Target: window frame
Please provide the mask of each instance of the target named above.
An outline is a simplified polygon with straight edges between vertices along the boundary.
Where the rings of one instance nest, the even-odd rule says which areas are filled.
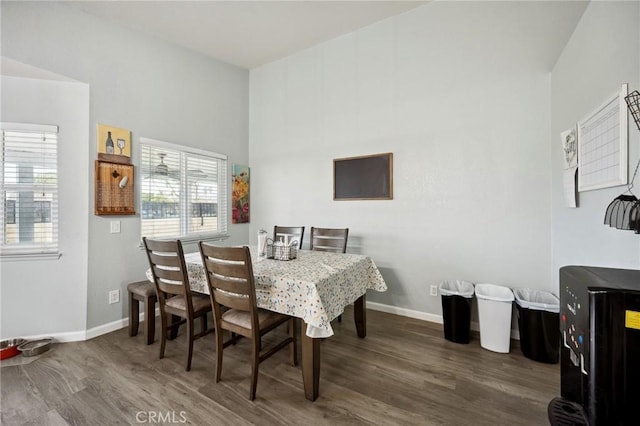
[[[140,218],[140,242],[143,237],[163,239],[179,239],[184,242],[209,241],[222,240],[229,237],[228,233],[229,217],[227,210],[228,186],[228,160],[227,155],[159,140],[140,136],[139,151],[141,172],[137,174],[138,178]],[[187,164],[189,158],[200,158],[217,161],[217,225],[218,231],[190,232],[184,235],[184,230],[188,228],[184,222],[190,218],[191,211],[187,195],[188,191],[188,181],[183,170],[180,174],[179,185],[180,192],[178,204],[178,209],[180,221],[180,235],[162,236],[143,235],[142,221],[145,220],[143,206],[144,201],[143,196],[144,186],[143,181],[144,177],[143,150],[148,147],[157,150],[165,149],[179,154],[181,164]]]
[[[24,260],[57,259],[61,256],[59,228],[60,224],[59,215],[60,170],[59,159],[60,140],[59,127],[55,125],[12,122],[0,122],[0,129],[2,140],[0,144],[0,181],[2,185],[2,200],[0,204],[0,215],[2,219],[2,227],[0,231],[0,260]],[[14,183],[5,183],[5,169],[6,165],[5,150],[5,132],[31,133],[40,134],[44,140],[51,138],[55,149],[51,150],[50,141],[46,145],[43,143],[41,151],[32,154],[33,159],[32,164],[36,165],[49,166],[55,164],[55,182],[26,184],[18,182]],[[34,220],[33,224],[44,223],[50,223],[51,228],[50,232],[51,242],[30,242],[11,244],[6,244],[7,225],[15,225],[18,217],[18,206],[14,199],[12,212],[13,223],[7,221],[8,210],[5,203],[12,200],[6,200],[6,192],[22,192],[31,186],[39,191],[45,191],[50,194],[50,199],[33,201],[33,212],[40,211],[47,204],[48,221]],[[39,163],[36,159],[38,155],[42,156],[46,155],[53,158]]]

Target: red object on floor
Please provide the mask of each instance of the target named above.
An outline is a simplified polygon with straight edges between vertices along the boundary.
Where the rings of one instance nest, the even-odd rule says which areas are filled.
[[[0,360],[7,359],[15,356],[19,354],[18,346],[26,341],[23,339],[11,339],[7,340],[0,341]]]

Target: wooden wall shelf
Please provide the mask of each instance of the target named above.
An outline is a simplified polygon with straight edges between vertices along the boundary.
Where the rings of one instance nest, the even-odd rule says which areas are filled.
[[[125,164],[96,160],[95,163],[95,215],[135,215],[134,198],[134,166],[130,164]]]

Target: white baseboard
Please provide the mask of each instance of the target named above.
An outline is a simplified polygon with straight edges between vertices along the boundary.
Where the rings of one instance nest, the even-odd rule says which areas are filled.
[[[393,314],[440,324],[443,324],[443,319],[442,315],[439,315],[403,308],[367,301],[366,304],[367,309],[379,311]],[[515,329],[511,329],[511,339],[520,340],[519,330]],[[479,331],[479,323],[475,321],[471,321],[470,330]]]
[[[122,319],[87,330],[87,335],[85,340],[89,340],[98,336],[112,332],[128,326],[129,324],[129,317],[127,317]],[[144,322],[144,312],[139,314],[139,322]],[[159,308],[156,307],[155,316],[159,316]]]
[[[112,332],[128,326],[129,324],[129,317],[121,319],[89,329],[85,331],[79,331],[63,333],[57,333],[45,335],[39,335],[24,337],[27,340],[33,340],[45,337],[52,337],[54,341],[60,343],[89,340],[104,334]],[[443,324],[443,319],[441,315],[434,314],[372,302],[366,302],[367,309],[379,311],[439,324]],[[519,330],[511,329],[511,339],[520,340]],[[479,331],[479,326],[478,322],[472,321],[470,326],[472,331]],[[144,313],[140,313],[139,318],[140,322],[144,322]],[[159,316],[159,309],[156,307],[156,316]]]
[[[87,330],[86,336],[85,340],[89,340],[99,336],[105,334],[115,331],[128,326],[129,324],[129,317],[118,320],[105,324]]]
[[[121,319],[89,329],[85,331],[81,331],[47,334],[22,337],[26,340],[34,340],[46,337],[53,338],[54,343],[61,343],[90,340],[101,335],[115,331],[128,326],[129,324],[129,317]],[[139,321],[144,322],[144,312],[139,314]],[[159,308],[156,308],[156,316],[159,316]]]
[[[443,319],[441,315],[432,314],[424,312],[403,308],[372,302],[367,301],[366,304],[367,309],[371,309],[374,310],[393,314],[406,317],[437,323],[441,324],[443,323]]]
[[[72,331],[74,332],[68,332],[47,334],[43,334],[27,336],[20,337],[26,340],[36,340],[44,338],[52,338],[54,343],[62,343],[67,342],[82,341],[86,340],[86,331]]]
[[[53,338],[54,343],[63,343],[89,340],[93,338],[122,328],[128,326],[130,320],[127,318],[122,319],[83,331],[68,332],[62,333],[56,333],[39,335],[35,335],[24,337],[27,340],[34,340],[47,337]]]

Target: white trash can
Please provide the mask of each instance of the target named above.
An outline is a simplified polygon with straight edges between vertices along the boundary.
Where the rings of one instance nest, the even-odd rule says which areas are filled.
[[[476,284],[475,291],[478,305],[478,309],[481,347],[491,351],[502,353],[509,353],[510,349],[511,321],[512,315],[512,304],[514,297],[512,290],[507,287],[490,284]]]

